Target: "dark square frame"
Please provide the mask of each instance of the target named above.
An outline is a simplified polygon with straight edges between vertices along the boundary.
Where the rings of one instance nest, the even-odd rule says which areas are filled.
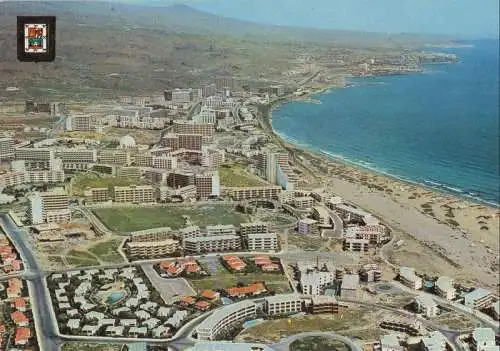
[[[55,48],[56,22],[56,16],[17,16],[17,57],[19,61],[26,62],[47,62],[54,61],[56,52]],[[47,53],[26,53],[24,46],[24,25],[33,23],[40,24],[46,24],[48,37],[47,46]]]

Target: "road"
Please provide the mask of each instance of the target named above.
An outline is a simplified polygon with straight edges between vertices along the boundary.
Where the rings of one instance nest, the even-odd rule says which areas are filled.
[[[349,338],[345,337],[346,336],[339,335],[333,332],[305,332],[296,334],[283,339],[278,343],[269,346],[278,351],[290,351],[290,345],[295,341],[307,337],[322,337],[335,340],[340,341],[344,343],[349,346],[350,351],[362,351],[362,348]]]
[[[19,229],[12,220],[9,215],[5,213],[0,213],[0,224],[5,232],[12,241],[19,252],[24,263],[25,269],[30,271],[30,280],[27,282],[30,293],[31,304],[37,332],[38,336],[38,341],[41,351],[55,351],[60,349],[62,343],[58,335],[58,329],[52,318],[52,311],[51,300],[45,287],[44,279],[44,275],[30,248],[25,236],[25,232]]]
[[[176,296],[185,296],[196,295],[196,293],[186,281],[185,279],[181,278],[165,279],[158,275],[154,268],[152,264],[147,264],[141,266],[144,272],[155,288],[160,294],[165,303],[167,304]]]

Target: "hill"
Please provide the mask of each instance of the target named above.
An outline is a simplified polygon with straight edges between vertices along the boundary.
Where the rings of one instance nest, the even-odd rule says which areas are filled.
[[[216,16],[184,5],[164,7],[141,6],[84,1],[59,2],[58,1],[0,2],[0,74],[2,78],[0,85],[0,97],[12,99],[28,96],[51,95],[98,98],[133,92],[148,93],[161,91],[168,88],[211,82],[215,75],[229,72],[246,84],[267,84],[274,81],[298,81],[322,64],[339,58],[348,63],[337,70],[333,74],[344,74],[351,64],[354,68],[361,59],[375,55],[399,57],[402,49],[419,46],[423,43],[443,43],[444,38],[427,38],[411,36],[388,36],[384,34],[321,30],[264,25]],[[16,60],[16,39],[14,35],[17,15],[57,15],[57,59],[51,63],[21,63]],[[6,87],[22,88],[19,92],[6,92]]]

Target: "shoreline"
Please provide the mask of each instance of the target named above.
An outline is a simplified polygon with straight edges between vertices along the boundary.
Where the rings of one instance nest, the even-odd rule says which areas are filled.
[[[452,275],[464,281],[474,280],[485,286],[496,286],[498,282],[498,269],[499,251],[498,233],[500,229],[500,212],[499,208],[483,202],[423,184],[404,179],[337,158],[310,147],[295,144],[278,134],[272,126],[272,111],[288,102],[306,100],[331,89],[342,88],[339,83],[315,89],[300,97],[292,96],[277,99],[266,105],[260,105],[262,128],[271,135],[273,140],[287,150],[298,167],[305,170],[304,176],[312,179],[314,187],[329,188],[347,202],[363,208],[399,231],[403,238],[407,236],[429,250],[452,265],[434,265],[435,274]],[[417,267],[435,259],[424,258],[416,259],[411,255],[419,255],[420,251],[414,252],[399,248],[395,251],[407,254],[409,258],[403,256],[403,263]],[[393,257],[392,261],[402,261]]]
[[[297,101],[303,103],[307,103],[318,100],[317,96],[325,93],[331,89],[336,89],[355,88],[356,85],[343,86],[333,85],[323,87],[316,90],[300,96],[289,98],[278,99],[270,103],[267,119],[269,120],[269,125],[274,136],[282,140],[282,142],[299,151],[315,154],[320,157],[324,157],[333,162],[341,164],[344,166],[355,168],[360,171],[373,173],[379,176],[390,178],[392,180],[404,183],[411,186],[416,186],[424,188],[430,191],[436,192],[444,196],[450,196],[455,197],[461,200],[470,202],[474,204],[488,207],[495,210],[500,210],[500,203],[493,203],[492,201],[474,197],[471,195],[461,194],[457,191],[442,189],[439,185],[443,187],[455,187],[452,185],[446,184],[433,180],[429,180],[428,183],[436,183],[436,187],[426,183],[404,178],[404,177],[388,173],[375,169],[373,169],[343,157],[342,155],[336,156],[331,154],[327,151],[315,148],[304,143],[300,146],[292,140],[286,140],[292,138],[278,133],[272,125],[272,114],[274,110],[288,103]],[[347,76],[343,78],[347,84],[348,79],[361,77],[355,76]],[[379,75],[369,76],[369,78],[374,77],[389,77],[394,75]],[[406,72],[404,75],[411,74]]]

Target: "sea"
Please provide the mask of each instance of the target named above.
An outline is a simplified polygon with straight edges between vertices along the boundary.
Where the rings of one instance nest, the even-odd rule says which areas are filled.
[[[479,40],[465,43],[468,47],[424,49],[428,51],[436,51],[456,54],[459,60],[455,65],[450,63],[426,65],[424,72],[397,76],[359,77],[349,79],[350,87],[333,89],[312,97],[320,104],[297,101],[287,103],[274,110],[272,122],[274,130],[286,140],[336,159],[410,182],[416,183],[498,207],[500,202],[499,157],[500,132],[499,109],[499,40]]]

